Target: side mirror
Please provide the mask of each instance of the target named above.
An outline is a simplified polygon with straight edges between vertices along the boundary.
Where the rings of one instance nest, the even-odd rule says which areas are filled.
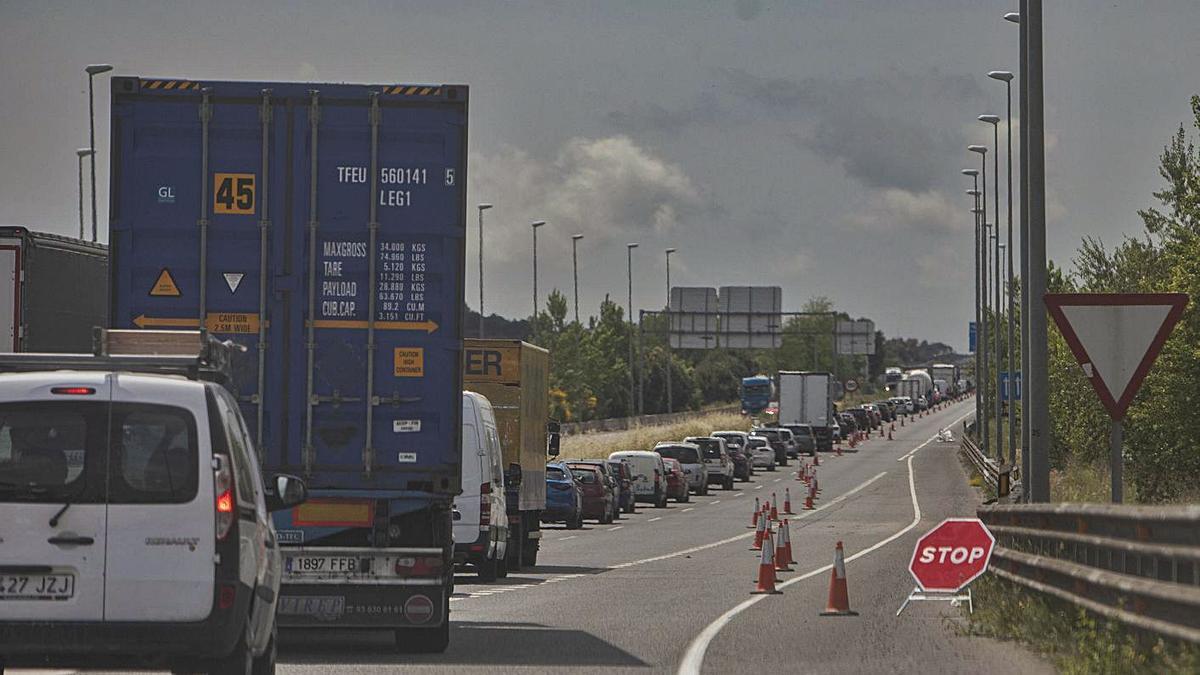
[[[548,438],[547,441],[547,454],[551,457],[556,457],[560,454],[561,434],[560,430],[561,428],[559,423],[555,421],[550,421],[547,425]]]
[[[308,496],[305,482],[296,476],[285,474],[277,474],[268,479],[265,492],[265,498],[267,509],[272,512],[282,510],[296,506],[306,501]]]

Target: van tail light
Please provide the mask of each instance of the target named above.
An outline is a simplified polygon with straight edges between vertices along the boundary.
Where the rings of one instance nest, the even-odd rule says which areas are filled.
[[[214,484],[216,523],[216,541],[223,541],[228,535],[236,518],[236,503],[235,484],[228,456],[219,454],[214,456],[216,461],[214,472]]]
[[[94,395],[97,391],[91,387],[53,387],[50,392],[55,395],[68,395],[81,396]]]
[[[654,475],[654,484],[656,488],[661,486],[661,475],[659,470],[655,468]]]
[[[236,599],[236,587],[232,584],[220,584],[218,592],[218,608],[222,610],[227,610],[232,608]]]
[[[480,525],[491,525],[491,501],[490,497],[491,491],[491,483],[483,483],[480,487]]]

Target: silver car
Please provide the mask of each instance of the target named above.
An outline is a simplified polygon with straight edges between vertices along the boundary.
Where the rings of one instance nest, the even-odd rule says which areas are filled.
[[[677,460],[681,465],[688,483],[689,490],[698,495],[706,495],[708,491],[708,468],[703,460],[701,449],[689,440],[681,443],[669,442],[660,442],[655,446],[654,451],[663,457]]]
[[[766,437],[755,435],[750,435],[747,440],[747,446],[750,452],[753,466],[757,468],[761,467],[771,471],[776,471],[776,454],[769,441]]]

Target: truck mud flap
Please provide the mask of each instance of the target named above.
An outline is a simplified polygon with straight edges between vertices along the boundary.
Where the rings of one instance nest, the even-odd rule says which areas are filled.
[[[383,628],[426,627],[440,626],[446,619],[444,614],[446,588],[440,585],[430,586],[365,585],[360,586],[330,585],[285,585],[281,590],[277,614],[279,627]]]

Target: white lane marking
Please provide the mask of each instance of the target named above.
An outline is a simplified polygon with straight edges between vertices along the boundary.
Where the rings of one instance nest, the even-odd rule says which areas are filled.
[[[622,569],[687,555],[745,539],[753,537],[755,532],[751,531],[722,540],[675,552],[635,561],[613,565],[610,569]],[[833,506],[845,500],[869,486],[887,474],[887,472],[881,472],[850,490],[831,500],[827,503],[812,510],[805,511],[793,517],[792,520],[802,520]]]
[[[569,535],[571,536],[561,537],[557,539],[559,541],[563,541],[573,539],[577,537],[577,535]]]
[[[904,461],[917,453],[917,452],[936,440],[937,436],[935,435],[924,442],[909,452],[895,460],[898,462]],[[950,426],[954,426],[973,413],[973,411],[969,411],[952,422],[946,428]]]
[[[743,493],[739,491],[734,494],[733,497],[739,497],[744,496],[744,493]]]
[[[776,478],[775,480],[774,478],[774,482],[780,482],[781,480],[780,478]]]
[[[690,507],[682,510],[682,512],[689,512],[694,510],[694,507]]]
[[[723,614],[705,628],[690,644],[677,671],[679,675],[699,675],[708,646],[724,627],[742,612],[768,596],[764,595],[756,595],[738,604]],[[894,541],[916,527],[922,517],[917,497],[912,462],[912,456],[910,452],[907,463],[910,493],[914,514],[913,520],[905,527],[895,533],[865,549],[845,558],[846,563],[856,560]],[[829,564],[777,585],[781,589],[828,571],[834,566]]]
[[[758,485],[754,488],[757,490],[763,489],[764,486],[762,485]]]
[[[662,517],[656,517],[648,520],[647,522],[653,522],[658,521],[662,519]]]
[[[625,526],[621,525],[616,526],[611,528],[608,528],[607,531],[614,531],[622,529]]]
[[[713,505],[721,503],[721,500],[712,500],[709,504]]]

